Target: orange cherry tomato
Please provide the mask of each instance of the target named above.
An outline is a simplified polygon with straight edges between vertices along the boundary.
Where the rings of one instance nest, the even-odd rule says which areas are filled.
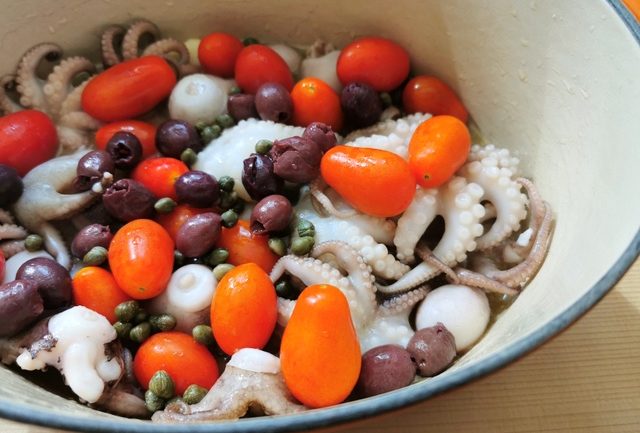
[[[5,271],[6,267],[6,261],[3,254],[0,254],[0,280],[1,282],[4,278]]]
[[[388,92],[398,87],[408,77],[410,65],[409,55],[405,49],[393,41],[378,37],[363,37],[346,46],[341,52],[337,62],[337,74],[343,86],[353,82],[361,82],[369,85],[379,92]]]
[[[426,188],[433,188],[441,185],[451,178],[456,171],[466,162],[471,146],[471,137],[466,125],[456,117],[445,115],[431,117],[419,125],[415,131],[409,143],[409,165],[418,184]]]
[[[0,116],[0,163],[13,167],[21,177],[36,166],[54,157],[58,149],[58,139],[56,127],[49,117],[40,111],[34,110],[24,110],[4,116]]]
[[[228,33],[216,32],[208,35],[201,39],[198,49],[198,59],[204,71],[204,72],[226,78],[233,78],[236,59],[244,47],[242,42],[236,37]]]
[[[162,58],[158,56],[146,56],[126,61],[111,67],[98,75],[89,82],[82,93],[81,102],[83,110],[97,119],[106,122],[135,118],[149,111],[168,96],[177,82],[176,75],[172,67]]]
[[[268,245],[268,236],[253,234],[249,228],[249,222],[245,220],[240,220],[233,228],[223,228],[217,246],[221,248],[225,248],[229,253],[228,263],[235,265],[239,265],[250,262],[255,263],[268,273],[279,258],[276,254],[272,252]]]
[[[235,65],[235,78],[238,85],[245,93],[255,94],[258,88],[263,84],[271,82],[278,83],[284,86],[287,90],[291,90],[293,86],[293,78],[290,70],[287,64],[279,54],[269,47],[264,45],[254,44],[243,48],[237,57]]]
[[[161,332],[153,335],[142,343],[135,355],[133,363],[134,375],[141,386],[146,390],[150,380],[155,373],[160,370],[166,371],[173,381],[177,395],[182,395],[188,386],[194,384],[210,389],[219,377],[219,372],[216,360],[206,347],[196,342],[191,335],[178,332]]]
[[[429,113],[433,115],[450,115],[456,117],[465,123],[468,118],[468,113],[465,107],[454,91],[447,84],[435,77],[422,75],[412,78],[404,88],[402,97],[404,109],[409,113]]]
[[[88,266],[79,270],[74,276],[72,282],[74,304],[84,306],[106,317],[112,324],[118,320],[114,311],[117,305],[121,303],[132,299],[118,285],[110,272],[100,267],[94,266]]]
[[[116,132],[122,131],[131,133],[137,137],[142,146],[142,159],[146,159],[157,152],[155,143],[156,131],[156,126],[145,122],[134,120],[125,120],[106,124],[97,130],[95,139],[97,149],[106,150],[107,143]]]
[[[145,219],[137,219],[126,224],[117,231],[109,247],[108,254],[109,266],[118,285],[124,292],[133,298],[138,300],[152,298],[164,291],[172,273],[174,256],[174,242],[164,228],[154,221]]]
[[[178,159],[167,157],[159,157],[143,160],[138,164],[131,174],[131,178],[141,183],[151,191],[158,198],[168,197],[177,200],[177,196],[175,190],[175,183],[178,178],[189,170],[188,166]]]
[[[404,159],[394,153],[382,150],[339,145],[334,147],[324,154],[321,163],[321,174],[326,183],[339,193],[350,205],[359,210],[370,215],[381,217],[390,217],[400,214],[409,206],[415,193],[416,183],[408,164]]]
[[[254,348],[261,349],[266,345],[275,327],[277,316],[277,298],[274,285],[266,272],[260,267],[254,263],[245,263],[234,268],[225,274],[217,285],[210,311],[211,325],[215,339],[221,349],[226,353],[230,355],[243,348]]]
[[[157,222],[164,227],[174,241],[175,243],[176,239],[177,233],[182,226],[190,217],[207,212],[215,212],[215,210],[208,208],[197,208],[184,204],[179,204],[171,212],[164,214],[158,214],[156,218]]]
[[[282,338],[280,351],[281,367],[284,379],[288,388],[299,401],[312,408],[324,407],[340,403],[350,394],[358,379],[361,366],[361,354],[358,338],[352,322],[349,306],[345,297],[339,289],[330,285],[323,284],[310,286],[303,290],[297,301]]]
[[[343,115],[340,102],[340,97],[330,86],[320,79],[310,77],[298,81],[291,92],[291,96],[293,104],[293,124],[300,126],[306,126],[313,122],[321,122],[331,126],[334,131],[340,131],[343,124]]]

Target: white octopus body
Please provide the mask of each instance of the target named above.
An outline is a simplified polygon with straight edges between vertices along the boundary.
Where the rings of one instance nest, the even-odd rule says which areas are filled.
[[[511,170],[513,176],[518,175],[519,158],[513,156],[508,149],[496,147],[494,144],[483,145],[475,144],[471,148],[467,160],[468,162],[479,161],[489,158],[495,162],[491,164],[501,168],[506,168]]]
[[[242,198],[247,201],[251,199],[242,183],[243,160],[255,152],[255,145],[260,139],[274,140],[287,138],[293,136],[301,136],[305,128],[291,126],[252,118],[240,121],[237,125],[224,130],[221,136],[213,140],[198,154],[198,158],[193,168],[206,172],[218,178],[225,175],[234,178],[234,191]]]

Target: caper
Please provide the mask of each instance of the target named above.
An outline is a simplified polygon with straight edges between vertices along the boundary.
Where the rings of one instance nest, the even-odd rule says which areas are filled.
[[[201,138],[204,143],[208,143],[213,140],[219,137],[221,133],[222,129],[219,125],[216,124],[214,125],[207,126],[202,130],[201,134]]]
[[[141,343],[147,339],[151,334],[151,325],[147,322],[142,322],[133,327],[129,333],[129,338],[133,341],[137,343]]]
[[[277,296],[288,299],[292,299],[291,298],[294,292],[294,289],[292,285],[289,280],[284,279],[276,282],[275,288]]]
[[[136,315],[133,320],[134,323],[141,323],[147,320],[148,319],[148,315],[147,312],[142,309],[140,309]]]
[[[161,398],[166,399],[171,399],[175,394],[175,386],[173,381],[169,375],[165,370],[158,370],[152,377],[149,381],[148,385],[148,389]]]
[[[164,197],[156,201],[154,205],[154,209],[161,214],[167,214],[173,211],[178,204],[172,199],[168,197]]]
[[[235,183],[233,178],[229,176],[223,176],[218,179],[219,188],[223,191],[227,192],[231,192],[232,191],[234,187],[234,183]]]
[[[216,117],[215,121],[217,125],[224,129],[229,128],[235,125],[235,123],[234,119],[230,115],[225,113],[226,114],[221,114]]]
[[[240,214],[244,211],[246,205],[245,201],[239,198],[238,198],[232,206],[231,209],[239,215]]]
[[[190,148],[186,148],[180,155],[180,160],[186,164],[186,165],[191,166],[195,163],[197,159],[197,155],[195,151]]]
[[[303,218],[299,218],[297,225],[297,232],[300,237],[315,237],[315,229],[314,225],[310,221]]]
[[[165,405],[165,401],[150,390],[147,390],[144,395],[145,399],[145,405],[147,409],[151,412],[155,412],[163,409]]]
[[[39,235],[35,234],[31,234],[26,237],[24,241],[25,247],[28,251],[33,252],[42,249],[43,243],[43,238]]]
[[[265,139],[261,139],[256,143],[255,150],[258,153],[266,155],[269,152],[273,145],[273,141]]]
[[[305,236],[298,238],[294,239],[291,244],[291,251],[293,254],[301,256],[309,253],[313,247],[315,242],[314,238],[310,236]]]
[[[210,126],[207,123],[203,121],[200,121],[196,123],[195,127],[200,133],[208,126]]]
[[[241,93],[241,88],[235,85],[231,87],[228,92],[229,95],[233,95]]]
[[[215,342],[213,335],[212,330],[210,326],[201,324],[194,327],[192,331],[192,335],[195,340],[201,344],[208,346],[214,344]]]
[[[182,398],[185,403],[190,404],[196,404],[200,402],[204,398],[208,392],[206,388],[200,386],[195,384],[192,384],[187,387],[183,394]]]
[[[255,44],[259,44],[259,40],[253,37],[247,37],[243,39],[242,42],[244,46],[247,46]]]
[[[184,256],[180,251],[176,250],[174,250],[174,267],[181,267],[184,263]]]
[[[118,321],[113,324],[113,328],[114,328],[119,338],[128,338],[130,332],[132,328],[132,324],[130,323],[126,323],[119,321]]]
[[[387,92],[383,92],[379,94],[379,96],[382,102],[384,107],[388,107],[392,105],[393,103],[391,95]]]
[[[237,193],[235,191],[227,192],[222,190],[220,197],[220,208],[227,210],[232,208],[236,205],[239,200]]]
[[[238,219],[238,215],[234,210],[230,209],[221,214],[220,216],[222,221],[222,225],[227,228],[232,228],[237,223]]]
[[[216,248],[209,254],[208,261],[208,265],[215,266],[224,263],[228,260],[229,253],[226,249],[222,248]]]
[[[220,281],[225,274],[229,271],[235,267],[231,264],[225,263],[222,264],[216,265],[213,269],[213,273],[216,279],[216,280]]]
[[[107,259],[108,253],[107,249],[101,246],[96,246],[90,249],[85,255],[82,260],[83,264],[91,266],[98,266],[104,263]]]
[[[268,243],[270,250],[279,256],[283,256],[287,253],[287,248],[286,244],[283,239],[279,238],[269,238]]]
[[[126,301],[116,306],[114,312],[119,321],[126,323],[128,323],[132,321],[138,313],[140,309],[140,307],[137,301],[132,300],[130,301]]]
[[[176,325],[176,321],[175,317],[169,314],[161,314],[159,315],[153,315],[149,317],[149,322],[151,326],[161,332],[173,330]]]

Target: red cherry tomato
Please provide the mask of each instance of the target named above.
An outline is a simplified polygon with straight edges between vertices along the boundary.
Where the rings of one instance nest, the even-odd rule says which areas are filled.
[[[109,68],[91,80],[84,89],[81,100],[83,110],[92,116],[102,121],[108,122],[133,118],[148,112],[164,99],[168,97],[177,81],[173,68],[162,58],[158,56],[145,56],[140,58],[126,61]]]
[[[171,212],[164,214],[158,214],[156,218],[157,222],[164,227],[175,242],[179,230],[182,226],[190,217],[207,212],[215,212],[215,210],[210,208],[197,208],[189,206],[185,204],[180,204],[174,208]]]
[[[132,173],[131,178],[141,183],[145,186],[158,198],[168,197],[177,200],[174,184],[178,178],[189,170],[188,166],[181,161],[170,157],[160,157],[158,158],[153,158],[141,161],[136,167]]]
[[[198,59],[204,71],[205,72],[225,78],[233,78],[235,65],[238,55],[244,46],[240,40],[236,37],[227,33],[217,32],[203,37],[198,47]]]
[[[331,126],[334,131],[340,131],[343,123],[343,115],[340,102],[340,97],[330,86],[320,79],[310,77],[298,81],[291,92],[291,96],[293,104],[293,124],[300,126],[306,126],[314,122],[321,122]]]
[[[433,115],[450,115],[456,117],[465,123],[468,118],[468,113],[464,105],[452,89],[442,81],[435,77],[422,75],[412,78],[404,88],[402,97],[404,109],[409,113],[417,113],[415,112],[429,113]]]
[[[48,116],[40,111],[32,110],[26,110],[0,117],[0,163],[14,167],[21,177],[34,167],[54,157],[58,149],[58,139],[56,127]]]
[[[142,387],[146,389],[151,378],[157,371],[162,370],[166,371],[174,382],[176,393],[181,396],[189,385],[195,384],[210,390],[220,374],[215,358],[206,347],[196,342],[192,336],[178,332],[162,332],[153,335],[140,346],[134,358],[133,369],[137,380]]]
[[[108,261],[114,278],[117,284],[126,294],[135,299],[150,299],[164,291],[173,271],[174,249],[174,242],[164,228],[154,221],[145,219],[138,219],[127,223],[116,232],[108,250]]]
[[[337,74],[343,86],[353,82],[361,82],[369,85],[379,92],[391,91],[400,85],[408,76],[410,64],[409,56],[405,49],[393,41],[377,37],[363,37],[351,43],[342,50],[337,63]]]
[[[229,253],[228,263],[235,265],[239,265],[250,262],[255,263],[268,273],[273,267],[279,258],[276,254],[272,252],[268,245],[268,236],[255,234],[249,229],[249,222],[245,220],[240,220],[233,228],[223,228],[217,244],[218,247],[226,249]]]
[[[255,94],[258,88],[263,84],[270,82],[274,82],[283,85],[289,92],[293,86],[293,78],[290,70],[287,64],[282,57],[269,47],[263,45],[255,44],[243,48],[238,55],[235,66],[235,78],[238,85],[245,93]]]
[[[137,137],[142,146],[142,159],[146,159],[157,152],[155,144],[156,126],[145,122],[134,120],[125,120],[106,124],[97,130],[95,140],[97,149],[105,150],[108,142],[115,133],[122,131],[131,133]]]

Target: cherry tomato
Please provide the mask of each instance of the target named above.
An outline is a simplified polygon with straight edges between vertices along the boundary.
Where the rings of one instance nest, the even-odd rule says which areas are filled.
[[[244,47],[243,43],[236,37],[227,33],[217,32],[205,36],[201,41],[198,47],[198,59],[204,71],[205,72],[225,78],[233,78],[235,65],[238,55]]]
[[[402,213],[409,205],[413,199],[416,186],[416,182],[406,161],[394,153],[377,149],[346,146],[336,146],[325,153],[321,161],[321,172],[323,179],[351,205],[357,209],[370,215],[381,217],[391,217]]]
[[[13,167],[23,177],[27,172],[36,166],[54,157],[58,149],[58,139],[56,127],[48,116],[40,111],[32,110],[26,110],[0,117],[0,163]]]
[[[116,132],[122,131],[131,133],[137,137],[142,146],[142,159],[146,159],[157,152],[155,142],[156,130],[156,126],[145,122],[134,120],[125,120],[106,124],[97,130],[95,140],[97,149],[105,150],[108,142]]]
[[[178,178],[189,170],[188,166],[181,161],[174,158],[166,157],[159,157],[143,160],[138,164],[131,174],[131,178],[141,183],[145,186],[158,198],[168,197],[174,200],[178,200],[175,190],[175,183]]]
[[[340,290],[334,286],[322,284],[310,286],[303,290],[297,301],[282,338],[280,353],[282,373],[287,386],[294,396],[304,404],[313,408],[324,407],[340,403],[350,394],[358,379],[361,366],[361,355],[358,337],[353,326],[348,302]]]
[[[176,394],[181,396],[188,386],[194,384],[210,389],[219,377],[219,371],[215,358],[206,347],[196,342],[191,335],[178,332],[161,332],[153,335],[141,344],[134,358],[133,365],[134,373],[139,384],[146,390],[151,377],[158,371],[162,370],[166,371],[174,382]]]
[[[231,355],[241,348],[254,348],[261,349],[266,345],[275,327],[277,316],[277,298],[274,285],[266,272],[260,267],[254,263],[245,263],[234,268],[225,274],[217,285],[210,311],[211,325],[215,339],[221,349],[226,353]]]
[[[114,278],[120,288],[133,299],[147,299],[155,297],[164,291],[172,273],[174,256],[174,242],[164,228],[154,221],[145,219],[138,219],[127,223],[116,232],[108,249],[108,261]]]
[[[156,218],[157,222],[164,227],[174,241],[176,240],[177,233],[182,226],[190,217],[207,212],[215,212],[215,210],[210,208],[197,208],[189,206],[185,204],[180,204],[174,208],[171,212],[164,214],[158,214]]]
[[[343,123],[343,115],[341,107],[339,95],[328,85],[323,81],[317,78],[305,78],[298,81],[291,92],[291,96],[293,104],[293,124],[300,126],[306,126],[314,122],[321,122],[330,125],[334,131],[340,131]]]
[[[83,110],[97,119],[106,122],[135,118],[149,111],[164,99],[168,97],[176,83],[176,76],[172,67],[162,58],[158,56],[145,56],[139,58],[126,61],[116,65],[99,74],[89,82],[82,93],[81,102]]]
[[[445,115],[432,117],[419,125],[415,131],[409,143],[409,165],[418,184],[426,188],[438,187],[451,178],[456,171],[466,162],[471,145],[470,134],[465,124],[456,117]]]
[[[337,62],[337,74],[343,86],[353,82],[361,82],[369,85],[379,92],[388,92],[398,87],[408,77],[410,65],[409,55],[405,49],[393,41],[377,37],[363,37],[346,46],[341,52]]]
[[[240,220],[233,228],[223,228],[217,246],[226,249],[229,253],[228,263],[235,265],[240,265],[244,263],[251,262],[255,263],[259,266],[266,272],[270,272],[279,257],[271,251],[268,245],[268,236],[264,235],[253,234],[249,228],[249,222],[245,220]]]
[[[106,317],[112,324],[118,320],[114,311],[117,305],[121,303],[133,299],[122,291],[109,271],[97,266],[88,266],[79,270],[74,276],[72,282],[74,304],[84,306]]]
[[[456,117],[465,123],[468,118],[468,112],[454,91],[442,81],[435,77],[422,75],[412,78],[404,88],[402,96],[404,109],[409,113],[429,113],[433,115],[450,115]]]
[[[293,86],[293,78],[290,70],[287,64],[281,56],[268,46],[254,44],[243,48],[238,55],[235,65],[235,78],[238,85],[245,93],[255,94],[258,88],[263,84],[270,82],[274,82],[283,85],[289,92]]]

